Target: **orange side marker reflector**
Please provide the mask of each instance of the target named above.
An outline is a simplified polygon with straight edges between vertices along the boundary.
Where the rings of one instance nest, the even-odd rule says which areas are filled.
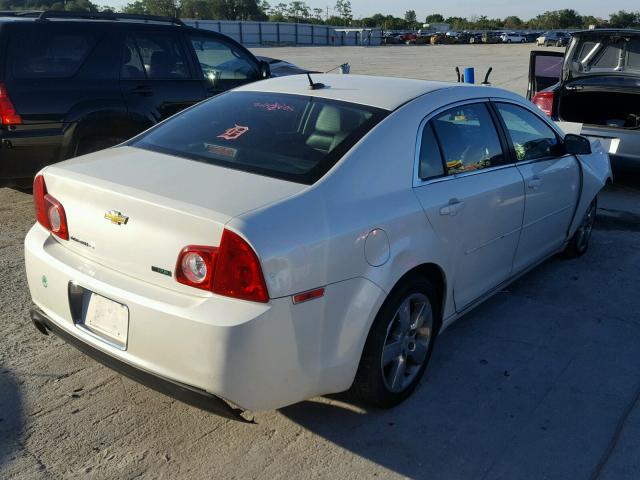
[[[320,288],[301,293],[292,296],[293,304],[297,304],[301,303],[324,296],[325,291],[324,287]]]

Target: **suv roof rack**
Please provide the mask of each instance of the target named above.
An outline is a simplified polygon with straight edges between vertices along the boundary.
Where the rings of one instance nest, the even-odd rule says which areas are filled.
[[[79,12],[46,10],[41,12],[38,17],[39,22],[57,18],[64,19],[77,19],[100,20],[131,20],[147,22],[164,22],[182,26],[186,26],[180,19],[173,17],[168,17],[151,15],[118,13],[106,12]]]
[[[41,10],[0,10],[0,17],[14,17],[18,16],[31,17],[37,17],[44,12]]]

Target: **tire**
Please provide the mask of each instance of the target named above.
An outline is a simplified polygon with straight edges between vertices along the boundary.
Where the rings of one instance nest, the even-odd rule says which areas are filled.
[[[564,255],[568,258],[577,258],[585,254],[588,249],[591,236],[597,213],[597,196],[590,204],[581,221],[576,231],[565,248]]]
[[[95,138],[91,138],[81,139],[78,144],[76,150],[75,156],[85,155],[91,153],[111,147],[123,142],[125,139],[114,137],[99,137]]]
[[[380,408],[390,408],[399,404],[411,395],[421,380],[431,355],[434,343],[440,324],[439,304],[435,288],[426,278],[415,275],[407,278],[390,293],[377,315],[369,332],[354,382],[349,392],[354,400]],[[408,317],[401,314],[408,309]]]
[[[524,44],[525,42],[526,44],[526,39],[522,39],[520,43]]]
[[[512,39],[507,39],[506,43],[508,44],[512,43],[511,40]]]

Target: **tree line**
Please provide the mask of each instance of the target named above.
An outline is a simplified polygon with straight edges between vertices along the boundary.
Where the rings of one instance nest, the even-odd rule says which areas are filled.
[[[265,0],[135,0],[120,9],[125,13],[146,14],[198,19],[271,21],[310,23],[371,28],[376,27],[386,30],[407,30],[421,28],[423,23],[430,24],[445,23],[449,24],[453,30],[485,30],[518,29],[550,30],[555,29],[587,28],[592,25],[599,27],[632,28],[640,28],[640,11],[629,11],[621,10],[611,14],[608,19],[580,14],[572,8],[545,12],[529,20],[524,20],[516,16],[508,16],[503,19],[474,15],[467,18],[461,17],[446,17],[438,13],[428,15],[423,22],[419,21],[415,10],[408,10],[403,18],[379,13],[369,17],[354,18],[350,0],[337,0],[331,8],[311,8],[303,1],[295,1],[271,3]],[[0,10],[20,10],[29,9],[38,10],[97,11],[114,11],[113,7],[97,5],[89,0],[0,0]]]

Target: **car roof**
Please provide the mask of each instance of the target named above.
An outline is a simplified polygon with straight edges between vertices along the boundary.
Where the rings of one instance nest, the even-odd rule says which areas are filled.
[[[635,29],[609,28],[607,29],[599,29],[581,30],[573,32],[573,35],[581,35],[579,36],[588,35],[596,35],[594,36],[603,35],[640,35],[640,29]]]
[[[446,89],[457,88],[477,89],[486,92],[485,88],[461,83],[445,82],[389,77],[359,75],[321,74],[310,74],[314,83],[323,83],[326,87],[311,91],[307,75],[294,75],[274,78],[249,84],[239,87],[234,91],[246,91],[290,94],[310,96],[370,106],[392,111],[412,100],[425,94]]]

